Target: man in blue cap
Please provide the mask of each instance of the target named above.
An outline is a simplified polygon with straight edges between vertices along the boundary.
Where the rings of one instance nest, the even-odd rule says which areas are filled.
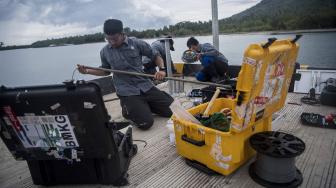
[[[157,89],[149,78],[131,75],[121,74],[114,73],[113,76],[113,80],[117,95],[119,97],[123,116],[128,119],[134,122],[136,126],[143,130],[148,129],[152,126],[154,121],[152,113],[154,113],[165,117],[169,117],[173,114],[169,107],[173,100],[173,98],[166,93]],[[133,37],[127,37],[123,31],[123,25],[121,21],[116,19],[107,19],[104,24],[104,30],[105,38],[108,43],[100,52],[101,61],[102,63],[101,68],[143,73],[143,67],[142,56],[146,56],[152,60],[161,70],[155,73],[155,79],[161,80],[166,76],[164,64],[163,60],[158,53],[151,48],[150,45],[143,41]],[[111,73],[100,70],[91,69],[81,65],[78,65],[79,72],[83,74],[89,74],[99,76],[105,76]]]
[[[196,79],[200,81],[220,82],[221,81],[225,79],[226,79],[226,73],[228,69],[228,61],[224,55],[214,48],[214,46],[209,43],[200,44],[197,39],[193,38],[195,37],[190,37],[187,41],[187,46],[189,49],[198,53],[197,60],[199,60],[204,68],[201,71],[196,74]]]

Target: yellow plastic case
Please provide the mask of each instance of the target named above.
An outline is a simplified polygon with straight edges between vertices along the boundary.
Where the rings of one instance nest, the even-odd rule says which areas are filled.
[[[269,46],[262,44],[252,44],[245,51],[242,65],[237,82],[237,98],[233,99],[223,98],[216,99],[215,103],[210,112],[210,114],[217,112],[224,108],[228,108],[232,109],[232,118],[229,132],[224,132],[213,129],[184,120],[173,117],[176,140],[176,145],[178,153],[187,159],[199,162],[205,165],[209,168],[224,175],[230,174],[250,158],[254,156],[255,152],[250,146],[248,140],[251,135],[259,132],[271,130],[272,114],[283,107],[286,99],[288,89],[293,72],[299,48],[298,44],[289,39],[287,40],[272,41]],[[188,110],[191,114],[203,113],[207,107],[207,103],[195,107]],[[242,98],[241,105],[237,104],[238,98]]]
[[[174,63],[174,66],[177,72],[178,73],[182,74],[183,72],[184,63]]]

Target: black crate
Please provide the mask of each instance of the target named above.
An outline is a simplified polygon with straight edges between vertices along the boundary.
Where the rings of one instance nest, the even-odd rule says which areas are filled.
[[[127,171],[131,158],[137,151],[136,145],[133,144],[132,135],[132,130],[130,127],[125,134],[118,131],[118,124],[109,122],[110,118],[104,104],[99,86],[93,83],[78,82],[77,84],[71,83],[56,85],[11,88],[1,87],[0,92],[0,120],[1,124],[0,135],[6,145],[16,159],[23,159],[27,161],[34,183],[43,185],[66,184],[82,184],[93,183],[123,185],[127,184]]]
[[[324,87],[321,93],[320,98],[321,104],[331,106],[336,106],[336,90],[331,90],[326,87]]]

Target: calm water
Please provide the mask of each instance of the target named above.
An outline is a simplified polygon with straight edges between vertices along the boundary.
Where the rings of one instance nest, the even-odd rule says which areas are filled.
[[[100,62],[99,51],[106,43],[89,44],[57,47],[0,51],[0,85],[10,86],[8,87],[19,86],[53,84],[60,83],[67,79],[71,79],[72,73],[78,63],[91,66],[99,66]],[[336,68],[336,55],[335,51],[336,47],[336,32],[332,33],[318,33],[306,34],[299,40],[300,48],[298,59],[298,63],[314,66]],[[271,37],[275,37],[279,39],[289,38],[293,38],[295,35],[271,35],[257,34],[253,35],[249,34],[239,34],[235,35],[222,35],[219,37],[220,43],[220,50],[228,59],[230,64],[240,65],[244,51],[249,44],[264,42]],[[175,52],[171,52],[174,62],[181,62],[181,54],[186,48],[186,44],[187,38],[177,38],[175,41]],[[82,75],[76,72],[74,76],[75,79],[82,79],[89,80],[97,77],[88,75]],[[201,43],[208,42],[212,42],[212,36],[196,37]],[[150,43],[155,39],[145,40]]]

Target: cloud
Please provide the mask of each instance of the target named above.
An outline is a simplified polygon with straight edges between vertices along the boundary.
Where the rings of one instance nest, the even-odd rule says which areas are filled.
[[[0,25],[6,25],[6,28],[0,30],[0,37],[7,40],[2,40],[6,45],[10,45],[11,41],[16,41],[12,44],[30,44],[38,40],[39,40],[64,37],[68,36],[81,35],[86,34],[90,31],[98,32],[98,29],[94,28],[89,28],[84,25],[80,23],[69,23],[60,25],[50,24],[44,24],[37,22],[12,22],[0,21]]]
[[[164,0],[142,0],[137,3],[148,4],[147,8],[157,6],[162,10],[155,11],[157,15],[162,15],[169,16],[172,20],[173,23],[184,21],[208,21],[212,19],[211,4],[210,0],[204,1],[206,0],[168,0],[170,1]],[[229,17],[242,11],[247,9],[261,1],[262,0],[218,0],[218,15],[219,19]],[[149,8],[148,11],[152,11],[156,9],[153,8]]]
[[[109,0],[60,0],[56,1],[52,0],[32,0],[28,1],[20,0],[2,0],[0,3],[0,27],[2,28],[0,32],[0,41],[4,41],[6,45],[17,44],[29,44],[37,40],[42,40],[48,38],[57,38],[79,34],[86,34],[98,32],[102,30],[102,23],[108,18],[115,18],[123,20],[124,25],[134,29],[141,30],[149,28],[160,28],[165,25],[172,24],[172,20],[170,19],[169,12],[157,5],[151,4],[145,1],[127,0],[120,1],[116,0],[113,1]]]
[[[134,27],[140,29],[146,29],[151,28],[151,29],[164,27],[162,26],[172,23],[171,19],[170,19],[172,15],[170,11],[157,4],[153,3],[149,1],[133,1],[132,4],[134,5],[135,11],[136,12],[140,13],[143,17],[139,23],[139,14],[135,14],[130,17],[130,22],[133,23],[138,23],[134,25]]]
[[[234,4],[239,4],[244,5],[253,3],[257,3],[261,1],[259,0],[219,0],[219,3],[223,3]]]
[[[229,17],[233,15],[243,11],[255,5],[262,0],[218,0],[218,14],[219,18],[224,18]]]
[[[138,30],[163,28],[163,26],[177,23],[183,21],[207,21],[211,19],[211,1],[197,0],[186,0],[182,1],[178,0],[102,0],[26,0],[0,0],[0,41],[5,42],[6,45],[21,44],[30,44],[38,40],[93,33],[101,31],[103,22],[108,18],[113,18],[120,19],[124,22],[124,26]],[[227,17],[237,13],[259,2],[261,0],[218,0],[219,18]]]

